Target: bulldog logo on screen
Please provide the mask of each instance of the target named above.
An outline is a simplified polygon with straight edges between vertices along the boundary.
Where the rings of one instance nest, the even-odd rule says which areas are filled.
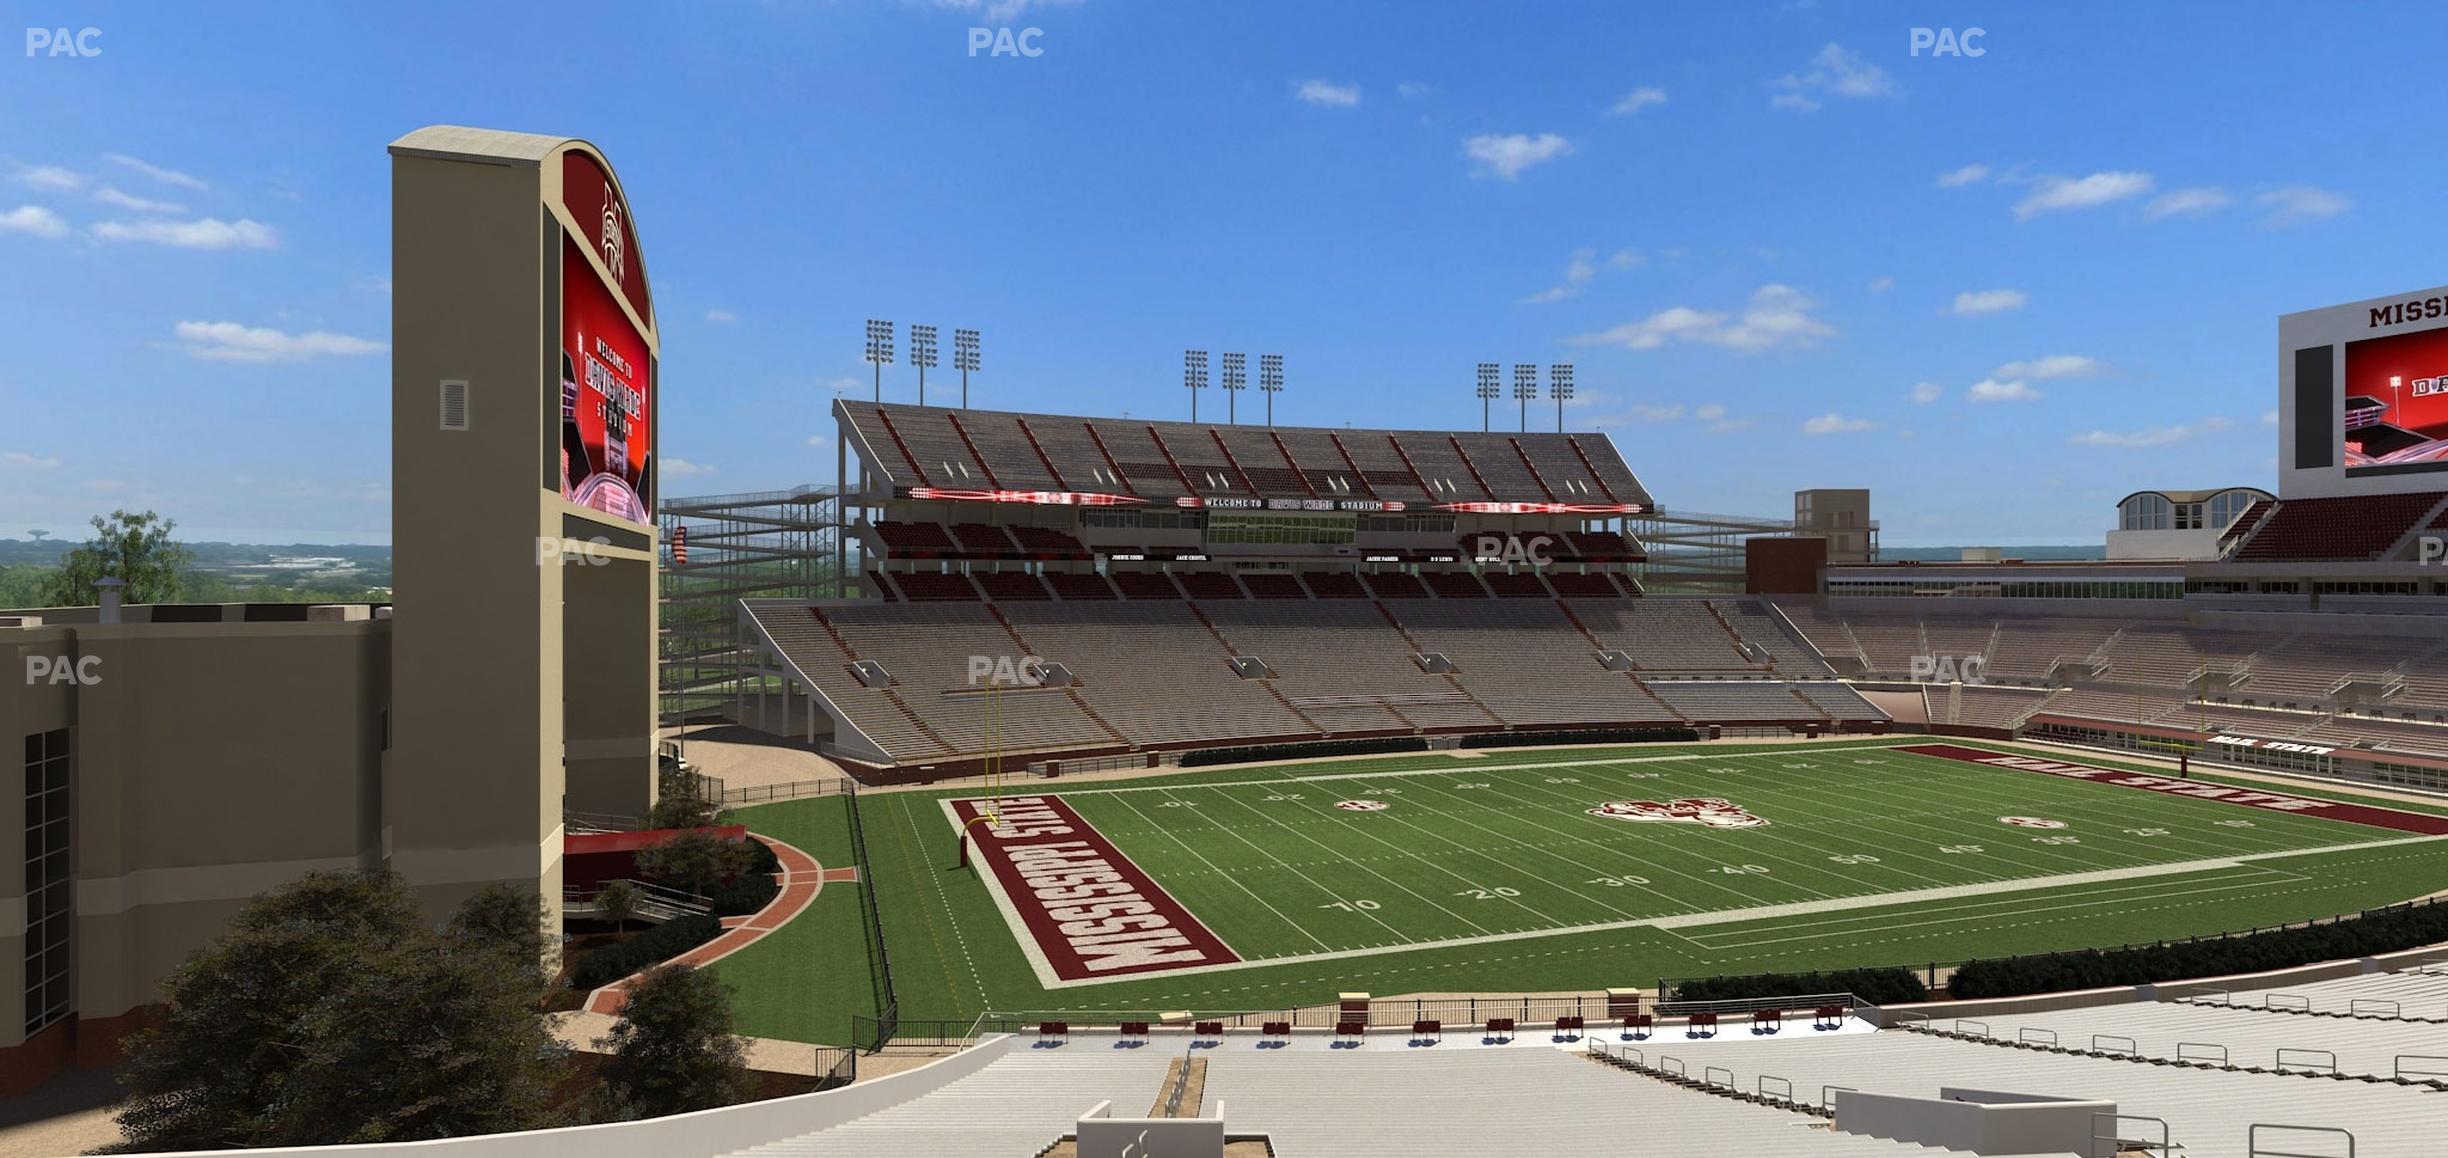
[[[1662,821],[1692,823],[1718,828],[1745,828],[1766,826],[1770,821],[1750,813],[1742,806],[1721,798],[1683,798],[1670,801],[1610,801],[1587,811],[1589,815],[1628,821]]]
[[[619,201],[607,182],[604,191],[604,207],[601,231],[601,243],[605,262],[615,281],[625,281],[625,255]]]

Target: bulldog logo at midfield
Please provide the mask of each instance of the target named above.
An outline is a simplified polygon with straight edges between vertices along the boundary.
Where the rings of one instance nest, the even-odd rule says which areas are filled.
[[[1692,823],[1719,828],[1745,828],[1767,826],[1768,821],[1749,812],[1741,806],[1722,798],[1683,798],[1670,801],[1611,801],[1587,811],[1589,815],[1628,821],[1663,821]]]

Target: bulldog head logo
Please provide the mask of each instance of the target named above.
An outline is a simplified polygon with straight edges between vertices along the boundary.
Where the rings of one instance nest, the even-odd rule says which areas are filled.
[[[1741,806],[1721,798],[1684,798],[1668,801],[1610,801],[1588,811],[1589,815],[1628,821],[1658,821],[1692,823],[1719,828],[1745,828],[1767,826],[1768,821],[1749,812]]]

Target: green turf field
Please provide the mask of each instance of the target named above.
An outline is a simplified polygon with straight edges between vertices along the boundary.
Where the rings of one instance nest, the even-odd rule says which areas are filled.
[[[2222,931],[2362,908],[2432,891],[2448,868],[2448,843],[2385,829],[1896,752],[1891,741],[1802,745],[1718,745],[1429,754],[1069,785],[1025,780],[1011,791],[1058,796],[1242,958],[1230,965],[1087,982],[1053,980],[1023,949],[1025,932],[973,869],[954,868],[954,826],[942,802],[977,791],[867,793],[858,799],[902,1017],[968,1018],[983,1010],[1256,1009],[1329,1000],[1339,991],[1539,991],[1653,984],[1662,976],[1942,961]],[[752,948],[720,966],[739,988],[743,1031],[809,1040],[843,1041],[850,1012],[872,1009],[871,986],[838,938],[857,932],[855,898],[827,892],[812,915],[838,899],[833,924]],[[1766,824],[1738,828],[1591,815],[1606,802],[1696,798],[1723,798]],[[838,797],[745,809],[747,824],[795,842],[842,830]],[[2012,826],[2009,815],[2063,827]]]

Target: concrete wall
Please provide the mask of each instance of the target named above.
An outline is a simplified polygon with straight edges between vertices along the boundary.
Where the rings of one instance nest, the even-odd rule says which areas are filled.
[[[2082,1154],[2108,1158],[2114,1144],[2094,1144],[2094,1115],[2117,1113],[2115,1102],[2056,1098],[2052,1096],[1942,1088],[1937,1099],[1841,1090],[1834,1092],[1835,1130],[1982,1155]]]

